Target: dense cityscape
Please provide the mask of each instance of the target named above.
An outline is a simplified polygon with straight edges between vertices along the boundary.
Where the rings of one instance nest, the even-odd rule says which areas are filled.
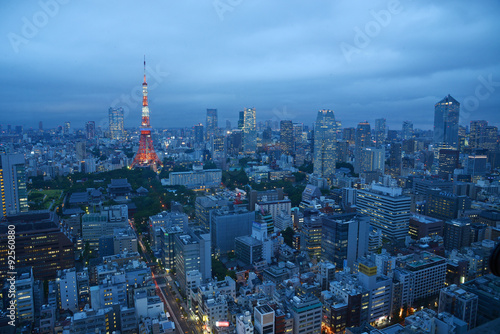
[[[0,334],[460,334],[499,334],[500,320],[500,50],[499,2],[375,0],[309,2],[290,0],[286,2],[229,0],[191,1],[99,1],[39,0],[1,3],[0,47]]]
[[[309,125],[288,120],[257,122],[258,111],[253,107],[240,110],[237,127],[219,126],[217,109],[207,109],[205,121],[188,128],[162,129],[151,128],[146,70],[144,70],[141,128],[125,129],[123,108],[108,108],[109,127],[97,127],[91,119],[81,128],[73,128],[69,121],[56,128],[45,129],[41,120],[37,130],[2,124],[0,179],[2,186],[1,242],[0,274],[4,281],[2,325],[8,333],[58,333],[464,333],[500,317],[500,278],[492,275],[488,258],[500,239],[500,157],[498,128],[483,120],[472,120],[468,126],[459,126],[460,102],[448,95],[434,105],[434,131],[415,130],[411,120],[404,121],[400,129],[387,129],[385,118],[376,118],[374,126],[363,120],[355,128],[343,127],[332,109],[318,110],[315,124]]]

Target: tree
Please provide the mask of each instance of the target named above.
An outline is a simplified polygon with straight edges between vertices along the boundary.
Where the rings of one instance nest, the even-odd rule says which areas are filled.
[[[224,279],[227,274],[228,271],[224,265],[221,261],[212,257],[212,277],[217,277],[215,278],[219,281]]]
[[[352,164],[345,162],[338,162],[337,161],[336,166],[337,169],[342,168],[348,168],[350,171],[350,173],[354,173],[354,168]]]
[[[311,163],[304,163],[303,165],[299,167],[299,171],[304,172],[309,174],[313,173],[313,164]]]
[[[281,232],[282,235],[284,239],[285,244],[293,248],[293,236],[295,232],[294,231],[291,227],[287,227],[286,229]]]
[[[217,167],[214,162],[207,162],[203,165],[203,169],[217,169]]]

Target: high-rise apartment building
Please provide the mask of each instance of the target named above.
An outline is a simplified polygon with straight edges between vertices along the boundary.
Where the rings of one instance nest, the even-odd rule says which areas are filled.
[[[111,139],[117,140],[121,140],[125,138],[124,131],[124,112],[123,108],[119,107],[121,108],[109,108],[108,112],[109,120],[109,129],[111,137]]]
[[[25,159],[23,154],[0,154],[0,204],[1,206],[0,219],[9,214],[14,214],[28,211],[28,203],[26,181]]]
[[[280,142],[281,148],[283,153],[289,155],[293,153],[294,151],[294,128],[293,124],[291,120],[283,120],[281,121],[280,122]]]
[[[358,212],[363,215],[370,217],[371,226],[381,231],[384,238],[389,239],[403,239],[408,235],[409,227],[410,211],[411,201],[410,197],[402,195],[402,189],[397,187],[388,187],[378,184],[372,184],[371,189],[358,190],[356,204],[358,208]]]
[[[314,146],[313,173],[322,178],[328,178],[335,173],[336,163],[336,125],[334,113],[332,110],[327,110],[323,109],[323,110],[318,111],[315,127],[314,136]]]
[[[458,148],[458,130],[460,107],[460,103],[449,95],[435,104],[434,125],[434,145],[436,149],[441,148]]]
[[[382,145],[384,145],[386,138],[386,120],[385,118],[375,119],[375,142],[377,146]]]
[[[243,116],[243,152],[246,154],[252,154],[256,152],[257,137],[256,128],[256,112],[255,108],[245,108]]]
[[[217,135],[218,123],[217,109],[207,109],[206,118],[206,141],[210,140],[210,137]]]

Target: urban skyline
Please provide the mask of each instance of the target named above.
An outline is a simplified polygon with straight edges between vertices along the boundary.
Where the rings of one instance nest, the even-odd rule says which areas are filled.
[[[485,333],[500,327],[500,43],[495,34],[500,28],[498,2],[371,0],[310,3],[292,0],[283,5],[261,1],[223,0],[147,3],[108,1],[39,0],[3,4],[0,46],[0,168],[0,255],[0,327],[3,333],[86,333],[285,334],[419,333],[442,334]]]
[[[90,6],[73,2],[46,1],[52,5],[13,3],[3,5],[9,14],[0,31],[5,37],[2,41],[2,97],[0,105],[5,123],[35,128],[41,118],[47,127],[55,127],[66,121],[82,125],[92,120],[99,126],[107,122],[106,109],[125,108],[125,127],[133,127],[140,116],[140,87],[136,83],[142,69],[136,65],[145,53],[149,60],[148,75],[151,79],[153,127],[186,127],[204,121],[206,108],[218,108],[219,120],[236,124],[238,113],[246,107],[255,107],[258,119],[292,120],[312,124],[319,109],[332,109],[345,126],[354,126],[361,120],[385,117],[390,129],[413,117],[414,128],[432,129],[433,104],[449,94],[463,105],[462,125],[473,119],[488,119],[494,125],[500,125],[495,119],[500,99],[498,92],[499,69],[498,44],[490,33],[498,30],[498,4],[490,0],[487,5],[459,1],[450,6],[446,3],[382,2],[361,2],[354,7],[346,2],[313,6],[292,1],[285,9],[277,4],[234,2],[221,9],[213,3],[196,4],[198,12],[187,4],[166,4],[145,6],[131,3],[125,6],[103,5]],[[80,15],[90,17],[98,24],[88,27],[80,21]],[[256,18],[252,25],[240,25],[248,17]],[[125,25],[119,17],[135,17]],[[87,45],[95,45],[98,52],[87,50]]]

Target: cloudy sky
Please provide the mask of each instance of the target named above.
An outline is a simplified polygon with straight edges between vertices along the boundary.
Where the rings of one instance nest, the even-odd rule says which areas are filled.
[[[318,109],[332,109],[346,127],[367,119],[373,126],[375,118],[386,117],[390,129],[400,129],[403,120],[412,120],[417,128],[432,129],[434,104],[449,93],[462,104],[461,123],[466,124],[475,119],[484,119],[500,127],[500,2],[494,1],[361,0],[357,1],[249,0],[115,1],[42,0],[38,1],[1,1],[0,11],[0,123],[36,128],[41,120],[47,129],[71,121],[73,128],[81,128],[89,119],[104,127],[107,123],[107,111],[110,106],[123,106],[126,111],[125,127],[138,126],[140,121],[140,87],[143,71],[143,56],[146,55],[152,126],[157,127],[182,127],[205,121],[206,108],[218,108],[220,127],[229,119],[235,127],[239,109],[256,107],[257,121],[290,119],[296,122],[313,123]]]

